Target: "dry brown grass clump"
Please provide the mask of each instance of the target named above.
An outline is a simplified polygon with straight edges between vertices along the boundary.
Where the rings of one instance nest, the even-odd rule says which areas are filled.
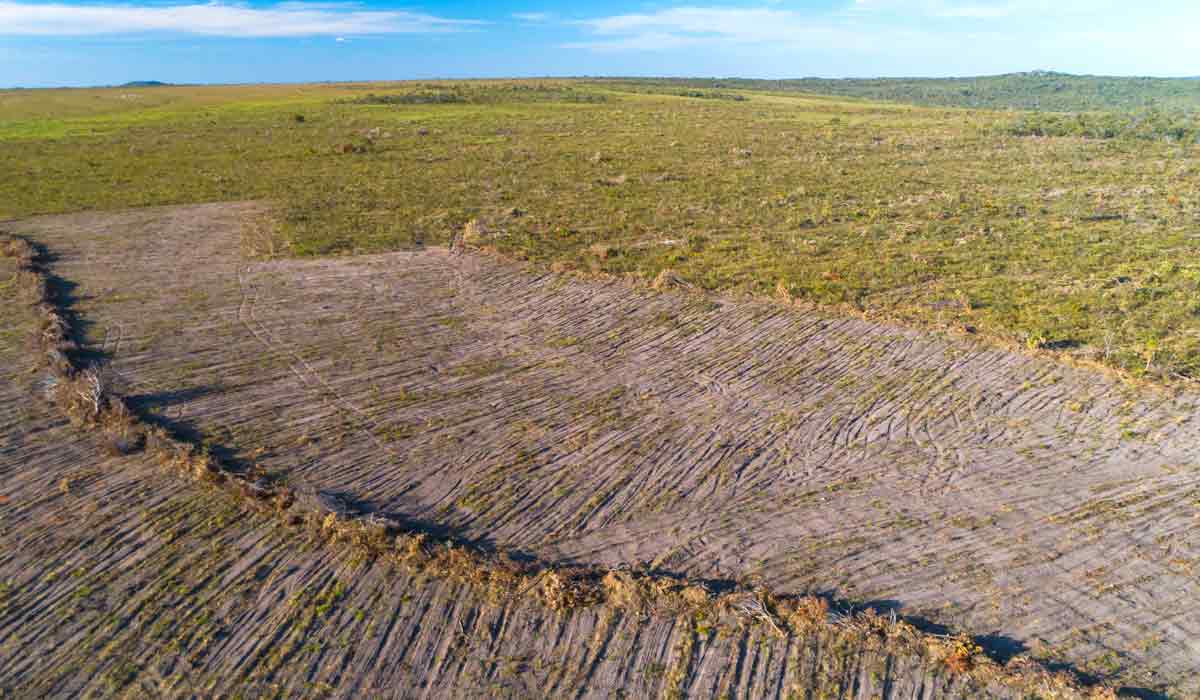
[[[775,299],[780,302],[789,305],[794,303],[794,298],[788,286],[781,280],[777,282],[774,293]]]
[[[484,244],[488,238],[490,233],[485,224],[478,219],[470,219],[453,237],[450,246],[451,251],[461,252],[469,248],[477,248]]]
[[[656,276],[651,285],[653,289],[661,291],[669,289],[683,289],[690,288],[692,285],[681,276],[671,269],[663,269],[657,276]]]
[[[243,255],[250,259],[269,260],[277,258],[287,250],[287,242],[281,232],[278,224],[272,213],[264,211],[247,217],[242,221],[240,241]]]
[[[6,257],[13,259],[17,264],[19,268],[31,268],[34,260],[37,256],[36,251],[32,245],[26,240],[20,238],[12,237],[0,232],[0,251]]]
[[[45,286],[46,282],[45,277],[38,273],[36,261],[38,257],[37,250],[27,241],[20,238],[10,237],[0,231],[0,256],[12,259],[16,264],[16,270],[14,282],[18,298],[34,304],[39,303],[48,296]],[[46,311],[53,311],[49,309],[43,311],[43,317]]]
[[[471,219],[464,227],[462,233],[462,243],[468,246],[477,246],[485,239],[488,234],[486,226],[478,219]]]

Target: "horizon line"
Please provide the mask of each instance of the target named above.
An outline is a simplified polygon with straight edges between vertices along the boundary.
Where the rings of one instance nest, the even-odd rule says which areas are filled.
[[[663,80],[737,80],[761,82],[841,81],[870,80],[890,81],[919,80],[971,80],[1017,76],[1035,76],[1040,75],[1085,78],[1176,80],[1200,80],[1200,74],[1182,75],[1074,73],[1047,69],[1032,70],[972,75],[888,75],[804,76],[784,78],[767,78],[733,75],[614,75],[596,74],[479,75],[467,77],[452,77],[446,76],[403,78],[353,78],[329,80],[201,82],[174,82],[151,79],[140,79],[106,84],[16,85],[0,86],[0,90],[38,90],[91,89],[175,87],[223,87],[285,85],[330,85],[368,83],[449,82],[511,80]]]

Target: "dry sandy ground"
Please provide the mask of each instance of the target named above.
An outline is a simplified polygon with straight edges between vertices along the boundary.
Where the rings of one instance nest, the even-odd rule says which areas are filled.
[[[1200,425],[1193,419],[1200,397],[1135,390],[1102,376],[984,347],[761,302],[658,292],[529,271],[518,265],[437,250],[337,260],[246,263],[239,254],[239,223],[253,205],[212,205],[40,219],[9,226],[59,253],[54,272],[77,286],[75,307],[95,348],[109,356],[122,393],[168,426],[207,441],[215,451],[354,498],[362,509],[385,511],[474,541],[548,560],[606,564],[651,562],[661,570],[710,579],[761,580],[780,592],[826,592],[991,637],[997,651],[1027,649],[1136,686],[1199,692],[1200,626],[1196,517],[1200,493]],[[321,562],[291,566],[327,575]]]
[[[393,565],[358,560],[345,549],[309,540],[216,489],[188,481],[138,456],[109,456],[92,435],[71,426],[35,397],[43,375],[28,370],[31,358],[21,339],[34,328],[33,310],[13,297],[9,261],[0,261],[0,541],[0,697],[401,697],[743,697],[964,698],[985,695],[924,661],[835,644],[821,632],[781,639],[763,628],[721,635],[706,633],[689,620],[634,617],[599,608],[558,615],[532,602],[488,603],[471,586],[416,577]]]
[[[135,459],[108,459],[76,430],[29,404],[6,372],[3,378],[0,463],[1,506],[0,599],[0,696],[7,698],[90,697],[270,697],[419,698],[650,697],[691,696],[783,697],[799,689],[831,697],[942,698],[979,697],[960,684],[927,672],[920,660],[828,648],[819,637],[780,639],[760,631],[724,638],[699,636],[687,621],[641,620],[594,610],[559,616],[534,606],[486,604],[469,586],[412,578],[396,568],[350,560],[323,547],[303,547],[292,532],[236,506],[229,500]]]

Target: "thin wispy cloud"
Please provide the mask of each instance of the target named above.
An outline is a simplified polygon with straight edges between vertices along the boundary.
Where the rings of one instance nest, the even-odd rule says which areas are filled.
[[[835,46],[842,50],[870,49],[873,38],[836,17],[818,17],[794,11],[770,8],[678,7],[650,13],[626,14],[585,20],[578,23],[595,35],[591,40],[567,43],[565,47],[598,50],[663,50],[687,46],[714,44],[767,44],[787,46]]]
[[[959,0],[846,0],[839,8],[799,10],[761,0],[759,6],[680,6],[592,18],[574,23],[585,36],[562,43],[561,47],[599,52],[700,50],[816,54],[845,58],[895,55],[910,63],[928,63],[941,56],[945,63],[927,71],[939,74],[966,74],[962,59],[974,55],[973,65],[993,64],[997,69],[1030,67],[1026,60],[1041,61],[1042,56],[1089,53],[1099,46],[1121,46],[1127,57],[1136,54],[1144,64],[1179,61],[1177,46],[1191,44],[1200,8],[1178,9],[1171,15],[1132,11],[1126,0]],[[1088,44],[1088,37],[1105,37],[1104,44]]]
[[[531,23],[544,23],[552,20],[554,16],[547,12],[524,12],[511,14],[512,18],[522,22]]]
[[[0,0],[0,36],[73,36],[157,33],[249,38],[371,35],[417,33],[441,33],[469,30],[482,23],[476,21],[445,18],[408,11],[368,10],[351,4],[290,2],[264,7],[251,7],[222,3],[138,6],[130,5],[85,5],[16,3]]]
[[[972,19],[987,19],[1076,17],[1116,12],[1127,6],[1126,0],[1057,0],[1053,3],[1042,0],[855,0],[847,9],[849,13],[861,16],[873,13],[889,13],[921,18]]]

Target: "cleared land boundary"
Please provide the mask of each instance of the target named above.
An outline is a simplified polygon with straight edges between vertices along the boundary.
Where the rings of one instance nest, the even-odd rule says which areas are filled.
[[[353,514],[334,498],[318,492],[304,493],[234,468],[160,427],[144,424],[120,398],[106,389],[100,368],[85,366],[74,358],[79,348],[71,339],[70,315],[56,304],[46,251],[24,238],[10,237],[0,242],[4,253],[18,262],[18,283],[28,289],[40,316],[35,346],[49,376],[44,385],[47,394],[77,425],[102,434],[116,452],[146,451],[155,461],[278,515],[285,523],[317,532],[329,542],[354,547],[367,556],[388,559],[417,572],[478,586],[495,602],[528,595],[555,612],[605,606],[628,614],[691,618],[698,624],[722,630],[758,626],[782,636],[822,634],[838,645],[859,645],[891,654],[919,655],[932,665],[969,678],[987,690],[1015,692],[1053,698],[1115,698],[1112,688],[1085,685],[1068,672],[1051,672],[1027,657],[1018,657],[1003,666],[984,654],[982,647],[966,635],[929,635],[900,619],[867,610],[846,613],[832,612],[824,598],[776,596],[765,588],[716,591],[709,584],[631,570],[557,566],[515,561],[501,554],[494,555],[447,538],[434,537],[409,524],[377,513]]]

